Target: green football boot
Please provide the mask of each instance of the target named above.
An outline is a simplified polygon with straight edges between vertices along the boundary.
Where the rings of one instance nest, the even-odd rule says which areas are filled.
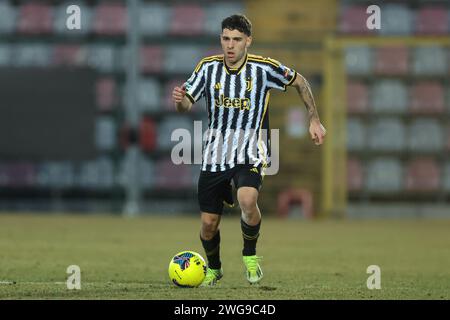
[[[259,264],[259,261],[263,258],[255,255],[251,256],[243,256],[243,261],[245,265],[246,269],[246,277],[250,284],[255,284],[259,282],[262,278],[263,277],[263,273],[261,268]]]
[[[200,286],[202,287],[215,286],[219,280],[223,277],[223,270],[222,268],[218,269],[212,269],[208,267],[206,275],[201,285]]]

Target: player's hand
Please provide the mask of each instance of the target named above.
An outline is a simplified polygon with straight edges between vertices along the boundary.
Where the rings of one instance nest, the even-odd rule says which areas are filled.
[[[326,130],[324,126],[320,123],[320,120],[314,119],[310,121],[310,124],[309,131],[312,139],[316,145],[320,145],[323,143],[325,135],[326,135]]]
[[[186,95],[186,88],[184,83],[182,86],[183,87],[176,87],[174,88],[172,93],[173,101],[176,103],[181,103],[184,98]]]

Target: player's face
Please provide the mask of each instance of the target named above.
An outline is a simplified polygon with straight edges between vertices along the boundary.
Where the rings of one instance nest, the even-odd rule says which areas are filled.
[[[241,60],[246,53],[249,46],[250,46],[252,38],[241,32],[236,30],[223,29],[221,37],[221,44],[225,59],[229,64],[234,64]]]

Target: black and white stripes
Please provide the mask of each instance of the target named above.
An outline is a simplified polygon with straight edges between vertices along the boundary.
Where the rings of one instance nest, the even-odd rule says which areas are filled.
[[[272,59],[248,54],[242,66],[236,69],[231,69],[225,64],[221,55],[208,57],[200,61],[193,73],[186,83],[187,97],[194,103],[205,96],[209,120],[209,127],[205,137],[203,149],[202,170],[214,172],[227,170],[232,168],[237,164],[252,164],[256,166],[269,163],[269,152],[270,140],[268,114],[269,90],[273,88],[283,90],[294,82],[297,73],[293,70]],[[267,133],[262,132],[267,129]]]

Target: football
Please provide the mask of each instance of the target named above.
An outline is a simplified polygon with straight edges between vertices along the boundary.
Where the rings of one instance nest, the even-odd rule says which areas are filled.
[[[193,251],[183,251],[176,254],[171,260],[169,264],[168,272],[170,280],[172,283],[180,287],[198,287],[202,282],[205,277],[207,268],[206,263],[203,257],[199,254]]]

